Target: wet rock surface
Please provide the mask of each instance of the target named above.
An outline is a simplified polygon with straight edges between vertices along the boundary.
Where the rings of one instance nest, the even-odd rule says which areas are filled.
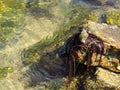
[[[120,29],[118,27],[106,25],[104,24],[100,24],[93,22],[89,21],[88,24],[88,29],[90,32],[91,33],[101,38],[104,42],[105,46],[104,55],[102,57],[101,66],[106,68],[112,71],[119,72],[120,74],[119,66],[120,68],[120,58],[119,54],[120,52],[120,47],[119,49],[120,45],[119,41],[120,39],[119,33],[120,35]],[[93,58],[95,58],[94,56]]]
[[[120,68],[119,70],[120,64],[120,60],[119,56],[120,48],[119,49],[120,45],[119,41],[120,39],[120,28],[115,26],[111,26],[104,24],[100,24],[93,22],[89,21],[88,23],[88,27],[91,33],[92,33],[101,38],[105,43],[106,47],[105,46],[106,50],[105,55],[103,55],[102,60],[101,66],[105,68],[105,69],[102,68],[98,68],[97,73],[97,79],[101,80],[114,87],[117,87],[118,89],[119,90],[120,86],[119,88],[120,80]],[[119,73],[114,73],[114,71],[117,72]]]
[[[87,90],[87,89],[91,90],[95,90],[97,89],[102,90],[100,89],[107,90],[115,90],[120,89],[119,84],[120,86],[120,60],[119,56],[120,50],[120,44],[119,42],[120,38],[119,34],[120,36],[120,29],[119,27],[105,24],[95,23],[97,22],[88,21],[88,22],[85,26],[87,27],[86,32],[88,32],[102,39],[105,46],[104,48],[104,52],[102,56],[101,60],[98,58],[96,58],[96,54],[97,53],[93,53],[91,60],[91,65],[89,66],[93,66],[94,69],[88,69],[90,70],[94,70],[96,68],[95,72],[88,71],[92,74],[92,77],[96,77],[96,84],[93,78],[91,79],[87,78],[90,76],[82,76],[86,78],[81,78],[82,81],[84,79],[83,83],[86,83],[82,85],[85,87],[79,87],[84,89]],[[85,36],[87,35],[81,35],[84,40],[85,38]],[[84,60],[85,59],[82,59],[83,61],[80,62],[84,62]],[[97,57],[101,57],[100,56],[100,53],[99,55]],[[83,34],[87,34],[85,33],[80,33]],[[84,64],[86,64],[85,62]],[[81,88],[80,90],[82,90]],[[95,75],[97,76],[94,76]]]

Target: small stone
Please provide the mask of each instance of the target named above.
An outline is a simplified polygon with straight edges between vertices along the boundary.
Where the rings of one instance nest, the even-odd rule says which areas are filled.
[[[118,66],[117,69],[120,70],[120,66]]]

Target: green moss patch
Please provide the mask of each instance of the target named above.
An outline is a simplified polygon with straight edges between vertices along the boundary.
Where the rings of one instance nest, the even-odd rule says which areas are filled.
[[[21,3],[17,1],[11,0],[2,0],[0,4],[1,5],[0,8],[1,8],[0,11],[0,40],[3,41],[7,40],[8,39],[13,36],[15,32],[20,25],[21,19],[24,15],[25,5],[25,3]]]
[[[116,25],[120,26],[120,11],[107,11],[109,12],[104,12],[103,14],[95,12],[91,12],[89,15],[88,19],[93,21],[100,22],[104,21],[104,23],[111,24],[112,25]]]
[[[114,25],[112,24],[120,26],[120,11],[110,11],[112,12],[107,12],[106,16],[106,20],[108,21],[105,21],[109,24],[110,24]]]
[[[87,16],[88,18],[88,10],[86,8],[82,7],[77,7],[77,8],[73,6],[73,10],[72,8],[69,12],[66,12],[66,19],[69,21],[64,21],[62,25],[59,26],[59,30],[55,31],[53,34],[53,36],[49,37],[47,37],[34,45],[30,47],[26,50],[23,51],[23,62],[27,64],[30,64],[37,63],[40,58],[42,54],[49,52],[50,52],[63,45],[65,40],[78,30],[79,27],[85,23],[86,23],[87,18],[86,20]]]
[[[4,78],[7,77],[8,73],[12,73],[14,71],[13,67],[0,67],[0,78]]]

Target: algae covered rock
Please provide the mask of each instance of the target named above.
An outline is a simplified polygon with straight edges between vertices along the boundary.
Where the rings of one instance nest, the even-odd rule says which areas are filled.
[[[90,33],[91,33],[102,39],[105,45],[104,51],[104,55],[103,53],[101,61],[100,66],[99,63],[95,61],[96,56],[95,55],[94,53],[92,57],[92,62],[91,66],[97,66],[99,67],[96,72],[97,79],[98,80],[96,81],[101,80],[107,84],[105,85],[111,85],[107,87],[115,87],[114,89],[117,88],[116,90],[118,89],[119,90],[120,78],[120,54],[119,56],[120,52],[120,41],[119,43],[120,37],[120,28],[114,25],[114,26],[109,25],[105,24],[95,23],[97,22],[88,21],[88,24],[86,25]],[[100,60],[98,59],[97,59],[98,61]],[[112,90],[113,90],[113,89],[109,89]],[[107,90],[106,88],[105,90]],[[89,83],[89,80],[88,81]]]
[[[88,22],[82,30],[80,28],[79,32],[70,37],[66,42],[65,47],[67,47],[68,55],[68,59],[71,63],[68,68],[71,67],[71,68],[73,67],[73,72],[71,71],[69,69],[70,73],[72,73],[74,72],[75,76],[77,71],[77,73],[80,73],[86,72],[88,73],[92,75],[86,76],[84,73],[83,75],[79,74],[80,80],[79,84],[80,88],[84,88],[79,90],[96,90],[98,87],[100,90],[103,89],[114,89],[119,88],[120,81],[119,76],[120,78],[120,54],[119,56],[120,50],[120,42],[119,44],[120,36],[120,28],[116,26],[113,26],[105,24],[98,23],[90,21],[88,21]],[[93,81],[93,76],[94,78],[96,77],[96,84],[94,80]],[[86,70],[85,66],[87,65],[88,70],[86,71]],[[72,74],[71,75],[71,77],[69,73],[69,80],[72,76]],[[104,48],[102,54],[101,52],[102,48]],[[85,65],[83,69],[82,65]],[[78,68],[78,66],[79,64],[80,68]],[[77,68],[75,68],[76,66],[77,66]],[[105,75],[106,77],[103,76]],[[95,74],[96,76],[94,76]],[[91,76],[92,78],[90,78]],[[76,63],[77,61],[77,64]]]
[[[120,11],[115,11],[111,12],[107,12],[106,16],[106,20],[108,21],[105,21],[109,24],[114,24],[120,26]]]
[[[101,24],[90,21],[89,20],[87,25],[89,32],[93,34],[102,39],[105,45],[104,55],[102,56],[101,65],[103,67],[108,69],[112,71],[119,72],[120,72],[119,68],[120,66],[120,55],[119,57],[120,49],[120,44],[119,42],[120,38],[119,34],[120,36],[120,28],[119,28],[115,26],[110,26],[106,24]],[[94,63],[95,55],[93,55],[92,60],[93,60],[92,63],[93,61],[93,66],[96,65],[94,66],[98,65],[98,63],[95,65]]]

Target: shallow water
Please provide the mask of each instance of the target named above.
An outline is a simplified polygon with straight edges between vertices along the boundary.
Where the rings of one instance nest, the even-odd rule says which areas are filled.
[[[35,18],[35,17],[31,15],[27,15],[24,17],[24,21],[22,22],[24,26],[23,31],[22,29],[20,33],[18,29],[17,31],[16,34],[13,38],[6,42],[5,48],[2,48],[0,51],[0,67],[5,67],[9,66],[14,68],[14,72],[13,73],[9,73],[7,77],[5,78],[0,78],[0,90],[45,90],[45,86],[43,82],[43,84],[40,88],[39,86],[33,87],[26,87],[29,83],[30,81],[31,83],[31,78],[37,81],[37,80],[40,81],[40,80],[49,79],[48,77],[47,79],[44,75],[37,71],[31,69],[31,75],[30,77],[28,72],[28,74],[25,73],[29,70],[30,70],[29,66],[25,66],[22,64],[21,53],[24,49],[26,49],[30,46],[31,46],[36,43],[43,39],[47,36],[52,36],[53,32],[59,29],[59,27],[64,20],[65,19],[62,13],[61,8],[61,7],[65,5],[66,7],[65,3],[70,3],[69,2],[70,0],[68,0],[66,0],[66,2],[63,1],[65,0],[60,0],[63,2],[61,5],[53,7],[52,11],[51,12],[56,16],[52,18],[52,19],[44,17],[40,18]],[[71,0],[75,3],[82,1],[83,0]],[[48,75],[48,73],[43,71],[40,71],[45,73],[45,75]],[[84,6],[85,5],[87,4],[82,2]],[[57,85],[55,82],[54,83]],[[88,0],[84,0],[86,1]],[[68,10],[67,8],[66,10]],[[19,29],[21,28],[17,28]]]
[[[21,54],[22,51],[32,45],[38,42],[47,36],[51,36],[54,31],[59,29],[58,28],[58,27],[61,22],[61,20],[56,20],[59,18],[54,18],[51,20],[48,18],[41,18],[37,19],[30,15],[26,15],[23,22],[24,26],[23,30],[20,33],[18,29],[14,37],[7,41],[5,47],[0,50],[0,66],[3,67],[7,67],[9,66],[14,68],[14,72],[13,73],[9,73],[7,77],[5,78],[0,78],[0,90],[25,90],[25,88],[24,88],[27,84],[27,80],[28,82],[30,78],[28,77],[27,79],[25,76],[24,80],[22,79],[24,76],[24,75],[29,68],[28,66],[24,67],[22,63]],[[38,74],[40,78],[41,76],[41,74]]]

